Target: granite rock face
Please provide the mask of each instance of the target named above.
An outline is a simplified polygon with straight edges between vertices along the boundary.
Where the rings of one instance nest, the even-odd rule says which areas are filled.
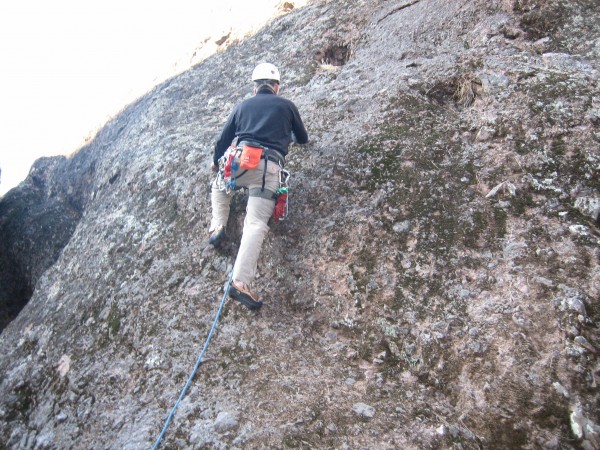
[[[273,223],[263,248],[255,288],[266,304],[257,314],[228,301],[207,354],[162,443],[165,448],[600,448],[598,412],[600,259],[597,206],[600,174],[600,8],[596,1],[510,0],[492,3],[478,0],[346,1],[315,1],[302,8],[289,8],[261,30],[159,86],[128,107],[72,158],[39,161],[26,182],[0,200],[3,290],[20,291],[25,306],[0,334],[0,440],[8,448],[151,448],[190,373],[214,319],[239,242],[245,204],[243,193],[233,202],[227,243],[219,252],[208,245],[210,163],[213,143],[232,106],[250,94],[249,73],[258,61],[276,62],[283,75],[282,94],[298,104],[312,142],[291,149],[286,167],[292,172],[289,221]],[[1,300],[6,306],[16,295],[3,292]]]
[[[36,282],[49,267],[57,260],[61,251],[68,242],[81,217],[84,208],[85,188],[93,172],[93,168],[86,174],[77,173],[76,164],[84,162],[83,154],[76,160],[67,161],[65,157],[45,158],[39,159],[31,169],[27,180],[16,189],[11,190],[0,202],[0,277],[1,282],[0,295],[0,330],[15,317],[32,295]]]

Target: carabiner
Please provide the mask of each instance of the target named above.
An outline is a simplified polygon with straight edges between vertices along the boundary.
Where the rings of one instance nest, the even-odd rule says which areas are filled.
[[[287,187],[290,176],[290,172],[282,168],[280,168],[279,175],[279,182],[280,186],[283,186]]]

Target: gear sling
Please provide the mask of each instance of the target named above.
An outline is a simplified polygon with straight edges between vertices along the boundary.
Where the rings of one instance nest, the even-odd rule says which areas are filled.
[[[288,206],[288,184],[290,173],[283,168],[284,164],[284,158],[276,151],[264,146],[246,141],[242,141],[236,146],[230,146],[223,156],[219,161],[219,171],[217,175],[217,182],[220,190],[230,191],[239,189],[236,185],[236,179],[240,178],[249,170],[255,169],[259,164],[261,159],[265,160],[262,177],[262,186],[259,188],[249,188],[249,196],[263,198],[276,201],[274,212],[274,218],[278,220],[284,220],[287,216],[289,211]],[[268,160],[277,163],[279,167],[279,188],[274,192],[265,188],[265,182]],[[236,173],[239,169],[244,170],[238,174]],[[239,161],[236,160],[239,154]]]

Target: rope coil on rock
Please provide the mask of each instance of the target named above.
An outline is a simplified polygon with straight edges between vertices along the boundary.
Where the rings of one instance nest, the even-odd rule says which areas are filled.
[[[224,305],[228,295],[233,276],[233,269],[232,269],[227,282],[224,294],[218,309],[210,331],[193,369],[180,395],[167,418],[160,434],[153,445],[152,450],[156,450],[159,446],[181,401],[185,396],[190,386],[192,381],[195,376],[215,330]]]

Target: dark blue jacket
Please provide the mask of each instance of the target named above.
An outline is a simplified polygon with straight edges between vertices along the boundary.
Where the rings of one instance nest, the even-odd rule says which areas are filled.
[[[300,116],[297,108],[292,101],[274,94],[271,90],[263,88],[257,92],[254,96],[243,101],[236,106],[230,115],[216,143],[213,160],[216,165],[219,159],[231,144],[236,136],[239,142],[246,140],[256,142],[264,146],[279,151],[283,156],[287,155],[289,145],[292,140],[292,132],[295,137],[295,143],[304,144],[308,142],[308,135]]]

